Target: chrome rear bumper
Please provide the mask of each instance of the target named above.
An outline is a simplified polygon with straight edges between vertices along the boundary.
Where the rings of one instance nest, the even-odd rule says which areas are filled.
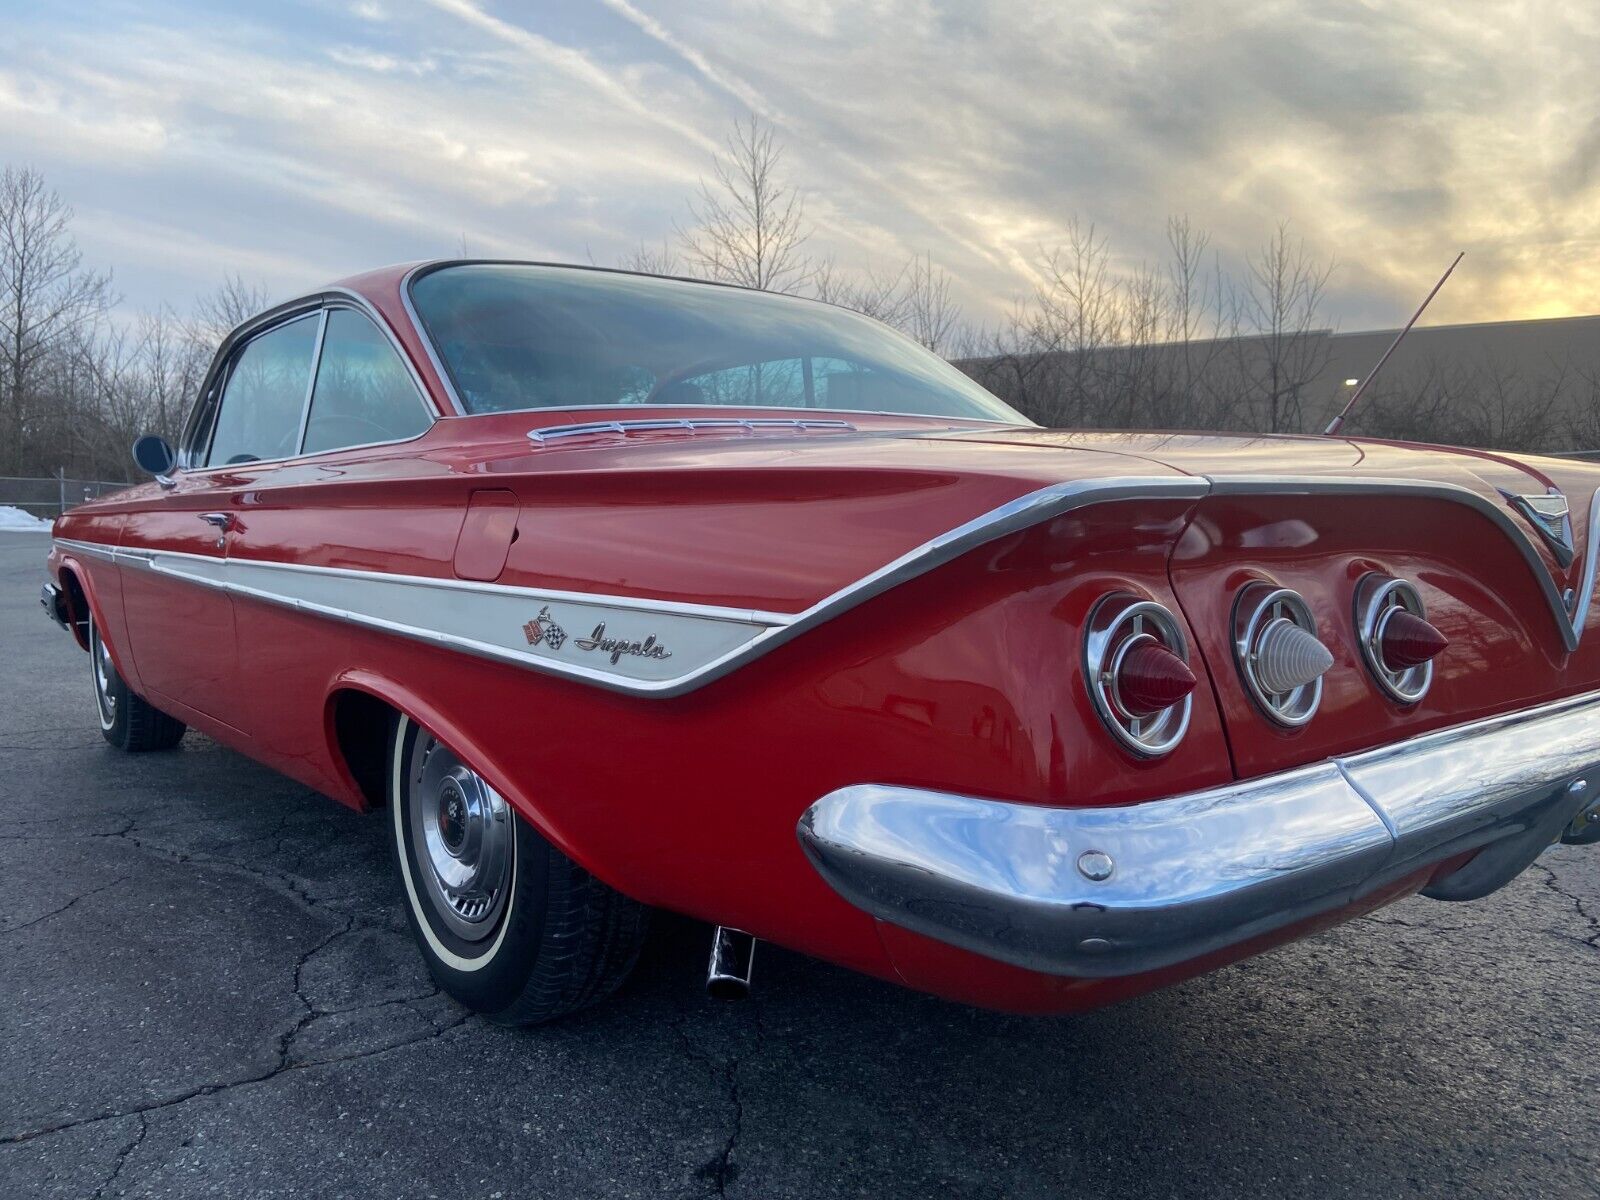
[[[799,840],[818,871],[847,900],[879,918],[989,957],[1050,974],[1079,977],[1117,977],[1177,964],[1353,902],[1413,872],[1470,850],[1483,851],[1426,890],[1438,899],[1471,899],[1490,893],[1524,870],[1543,849],[1580,825],[1600,792],[1600,693],[1592,693],[1272,776],[1163,800],[1110,808],[1055,808],[872,784],[845,787],[818,800],[799,821]]]

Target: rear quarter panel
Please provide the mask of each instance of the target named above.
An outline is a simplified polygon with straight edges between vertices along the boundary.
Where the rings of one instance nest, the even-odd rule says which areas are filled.
[[[350,804],[361,800],[330,739],[329,697],[346,687],[378,694],[445,738],[563,851],[607,882],[638,898],[895,978],[872,920],[837,896],[808,865],[794,833],[803,810],[829,790],[864,781],[929,786],[1042,803],[1107,804],[1213,785],[1231,776],[1219,716],[1209,694],[1199,695],[1189,736],[1176,754],[1150,762],[1112,752],[1086,697],[1077,631],[1091,605],[1108,590],[1134,590],[1177,608],[1167,577],[1167,551],[1188,520],[1186,500],[1094,506],[994,542],[839,617],[718,680],[671,700],[623,694],[249,598],[237,598],[241,675],[255,705],[253,754]],[[230,555],[449,578],[470,493],[488,486],[517,497],[517,534],[498,582],[796,610],[965,519],[1039,485],[1029,476],[929,470],[793,469],[794,449],[754,446],[739,453],[767,462],[688,462],[665,455],[564,455],[550,471],[535,471],[519,456],[396,455],[241,472],[227,483],[240,515]]]

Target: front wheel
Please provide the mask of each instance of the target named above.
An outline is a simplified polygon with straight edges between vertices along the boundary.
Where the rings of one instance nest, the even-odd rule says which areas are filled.
[[[613,890],[567,858],[521,818],[492,787],[433,735],[402,715],[396,723],[391,742],[389,797],[396,859],[405,889],[408,920],[434,980],[457,1001],[501,1024],[532,1024],[551,1020],[607,998],[622,983],[635,963],[647,928],[649,909]]]
[[[109,650],[101,636],[96,621],[89,619],[89,646],[92,677],[101,731],[107,742],[126,753],[166,750],[177,746],[187,729],[183,723],[154,707],[131,690],[115,669]]]

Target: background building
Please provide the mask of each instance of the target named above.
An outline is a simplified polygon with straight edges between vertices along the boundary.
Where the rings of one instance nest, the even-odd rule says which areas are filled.
[[[1382,356],[1398,329],[1344,333],[1317,329],[1261,335],[1049,352],[991,353],[958,361],[963,370],[1044,424],[1095,428],[1211,428],[1275,432],[1316,432],[1324,428]],[[1600,450],[1600,315],[1569,318],[1413,328],[1345,426],[1349,433],[1521,450]]]

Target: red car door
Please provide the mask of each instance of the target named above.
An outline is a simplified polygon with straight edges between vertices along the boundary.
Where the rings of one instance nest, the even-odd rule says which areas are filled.
[[[318,311],[274,325],[243,343],[230,357],[218,401],[196,427],[186,453],[190,467],[178,473],[169,491],[130,512],[122,540],[125,614],[132,651],[142,685],[158,703],[164,698],[246,732],[246,682],[239,678],[235,605],[226,587],[226,559],[239,517],[239,496],[256,464],[286,459],[298,453],[323,317]]]
[[[130,647],[142,687],[158,705],[171,700],[225,723],[235,725],[230,695],[237,687],[237,654],[232,600],[226,592],[204,580],[219,578],[217,567],[225,556],[230,498],[212,475],[180,476],[173,490],[129,514],[124,532],[122,570],[124,604]]]

